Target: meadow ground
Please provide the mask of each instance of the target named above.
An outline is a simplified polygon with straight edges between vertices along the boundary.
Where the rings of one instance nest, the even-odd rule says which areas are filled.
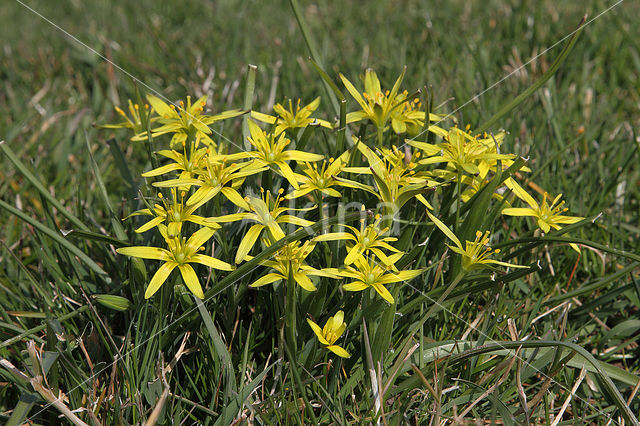
[[[305,320],[309,312],[321,325],[341,307],[338,291],[324,291],[322,297],[288,294],[284,285],[246,290],[265,270],[253,270],[218,292],[219,275],[208,276],[203,304],[190,297],[177,277],[175,295],[169,285],[148,301],[142,295],[158,262],[135,263],[114,252],[123,242],[140,245],[158,241],[132,232],[140,223],[120,220],[141,206],[137,190],[149,198],[155,190],[138,176],[153,167],[143,142],[130,142],[130,133],[93,126],[120,121],[113,108],[148,92],[173,100],[206,95],[213,112],[245,107],[249,64],[257,65],[252,109],[267,113],[286,96],[306,102],[323,97],[317,115],[332,121],[337,115],[288,1],[134,2],[88,0],[83,2],[7,1],[1,8],[0,45],[0,242],[0,422],[50,424],[72,419],[90,424],[255,422],[262,423],[407,423],[496,421],[508,424],[637,424],[640,359],[640,239],[640,134],[640,3],[629,1],[447,1],[299,2],[299,7],[325,71],[348,97],[347,111],[358,110],[338,76],[341,72],[359,88],[366,68],[375,68],[383,87],[390,88],[406,65],[403,87],[410,92],[428,87],[434,113],[452,113],[458,123],[476,129],[545,75],[586,13],[587,23],[570,53],[552,78],[488,130],[507,130],[501,151],[528,158],[527,188],[562,195],[572,215],[598,219],[572,228],[570,233],[542,237],[530,219],[500,216],[495,199],[485,211],[501,241],[517,241],[503,260],[532,266],[526,275],[513,274],[495,282],[488,274],[468,277],[446,290],[455,277],[441,238],[419,253],[412,249],[439,232],[415,199],[401,218],[398,248],[415,255],[403,265],[426,270],[411,286],[394,286],[395,304],[374,310],[375,293],[360,292],[344,301],[348,326],[344,341],[353,356],[344,362],[317,344]],[[455,231],[482,219],[454,201],[457,192],[437,189],[437,210],[447,205]],[[223,260],[231,263],[244,227],[225,228],[215,236]],[[216,136],[243,145],[243,117],[213,124]],[[307,150],[339,155],[336,132],[310,137]],[[313,257],[340,267],[338,245],[319,244]],[[321,223],[324,212],[313,210],[308,218]],[[291,347],[282,344],[290,334],[299,342]],[[344,198],[366,201],[349,190]],[[353,125],[351,133],[364,136],[366,131]],[[286,308],[298,296],[297,309]],[[579,254],[567,243],[579,243]]]

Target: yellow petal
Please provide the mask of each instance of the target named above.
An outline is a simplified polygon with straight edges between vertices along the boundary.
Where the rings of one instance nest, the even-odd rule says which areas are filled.
[[[322,330],[316,323],[311,320],[307,318],[307,321],[310,326],[314,332],[319,341],[324,345],[330,345],[326,340],[322,334]]]
[[[311,292],[312,291],[316,291],[316,288],[312,281],[305,275],[299,272],[293,274],[294,280],[304,289]]]
[[[231,271],[235,269],[233,266],[225,262],[210,256],[201,254],[195,254],[190,257],[189,262],[193,262],[202,264],[218,270]]]
[[[264,228],[264,225],[256,224],[251,227],[247,232],[239,244],[235,259],[235,263],[239,263],[242,262],[251,249],[255,244],[260,234]]]
[[[259,121],[269,124],[273,124],[276,122],[277,118],[273,116],[255,111],[251,111],[250,116],[251,114],[251,118],[253,118]]]
[[[326,347],[328,349],[337,355],[344,358],[350,358],[350,355],[346,350],[339,346],[335,345],[330,345]]]
[[[530,216],[537,217],[536,213],[533,209],[529,208],[504,208],[501,213],[504,215],[517,216]]]
[[[385,299],[385,300],[391,304],[395,304],[394,299],[390,292],[382,285],[374,282],[373,287],[379,295]]]
[[[356,240],[354,236],[349,233],[345,232],[335,232],[333,233],[329,233],[320,235],[314,238],[313,241],[325,241],[346,240]]]
[[[178,265],[174,262],[167,262],[162,265],[156,272],[152,278],[145,292],[145,299],[150,298],[162,285],[164,283],[171,272]]]
[[[283,161],[278,161],[274,163],[278,166],[278,167],[283,175],[295,189],[298,189],[299,187],[297,180],[294,173],[287,163]]]
[[[301,162],[314,162],[319,161],[324,159],[324,156],[319,154],[315,154],[307,152],[296,150],[289,150],[283,152],[281,158],[285,160],[293,160]]]
[[[343,285],[343,289],[346,291],[361,291],[369,287],[368,286],[368,285],[361,281],[353,281],[355,282],[348,283]]]
[[[154,111],[155,111],[163,118],[166,114],[170,117],[176,115],[175,111],[174,111],[163,101],[159,98],[153,95],[147,94],[147,99],[149,103],[152,107]]]
[[[357,89],[353,86],[353,84],[343,75],[341,74],[339,75],[345,87],[356,101],[358,102],[363,109],[367,109],[368,105],[364,100]]]
[[[163,260],[167,260],[171,259],[171,255],[167,250],[155,247],[137,246],[133,246],[131,247],[123,247],[116,250],[119,254],[142,258],[146,259]]]
[[[221,190],[222,194],[234,204],[241,208],[246,210],[250,210],[250,206],[239,193],[235,189],[228,187],[223,187]]]
[[[135,230],[136,233],[142,233],[147,231],[148,230],[153,228],[164,221],[166,217],[158,216],[149,221]]]
[[[207,227],[198,230],[187,240],[186,244],[194,253],[206,242],[212,237],[215,232],[215,229]]]
[[[451,240],[461,249],[463,249],[460,241],[447,226],[427,210],[427,214],[429,217],[440,230]]]
[[[273,273],[269,273],[250,284],[250,287],[260,287],[265,285],[270,284],[283,279],[283,278],[284,277],[279,274]]]
[[[187,264],[179,265],[178,266],[185,284],[194,295],[200,299],[204,299],[204,295],[198,278],[195,272],[191,266]]]

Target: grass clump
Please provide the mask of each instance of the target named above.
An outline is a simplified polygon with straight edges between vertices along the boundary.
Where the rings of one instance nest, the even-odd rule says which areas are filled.
[[[632,131],[632,108],[623,100],[611,114],[619,130],[607,132],[610,123],[596,118],[589,76],[575,77],[575,56],[589,57],[596,68],[617,41],[593,51],[594,29],[581,24],[546,63],[518,67],[520,43],[510,54],[514,75],[492,93],[464,106],[474,92],[474,74],[487,83],[497,70],[489,47],[472,46],[489,37],[444,42],[445,54],[427,68],[414,49],[394,49],[389,44],[402,25],[385,15],[385,4],[373,2],[371,20],[390,21],[380,35],[374,35],[376,51],[358,46],[378,72],[325,50],[327,36],[345,42],[335,15],[337,33],[321,33],[319,9],[291,1],[291,21],[306,40],[289,44],[300,55],[312,54],[312,60],[278,65],[270,56],[235,80],[185,66],[184,58],[203,57],[186,46],[205,46],[197,32],[186,35],[193,43],[155,32],[166,57],[154,49],[137,53],[130,69],[157,81],[179,81],[160,93],[147,84],[123,85],[93,57],[84,57],[86,69],[74,74],[78,98],[96,113],[101,130],[91,128],[82,109],[54,134],[55,146],[16,143],[26,137],[38,142],[48,130],[40,125],[30,134],[5,117],[3,217],[1,284],[1,416],[9,423],[155,423],[310,423],[318,424],[499,422],[530,425],[581,419],[591,423],[638,424],[637,306],[639,302],[637,242],[637,142]],[[505,4],[484,20],[502,44],[520,37],[537,47],[552,45],[551,31],[540,23],[542,16],[555,16],[544,1],[529,12]],[[460,55],[460,45],[477,56],[455,78],[434,69],[447,69]],[[163,6],[155,8],[144,25],[151,29],[172,23]],[[49,71],[48,90],[64,93],[65,71]],[[450,5],[431,13],[466,20],[471,12]],[[14,58],[5,71],[8,84],[19,78],[20,58]],[[251,34],[270,34],[265,25],[283,14],[265,14]],[[615,66],[593,83],[605,86],[622,76]],[[413,40],[435,36],[412,25],[417,9],[407,23]],[[566,96],[579,90],[586,96],[580,110]],[[607,92],[601,103],[609,106],[617,96]],[[186,4],[175,13],[196,17]],[[171,102],[165,93],[177,93],[184,101]],[[410,66],[395,70],[388,58]],[[231,11],[223,2],[216,19]],[[78,59],[61,57],[66,69]],[[157,71],[145,70],[145,64],[159,64]],[[24,111],[23,123],[37,122]],[[108,24],[128,26],[120,17]],[[47,149],[48,162],[36,154]],[[250,18],[255,10],[236,12]]]

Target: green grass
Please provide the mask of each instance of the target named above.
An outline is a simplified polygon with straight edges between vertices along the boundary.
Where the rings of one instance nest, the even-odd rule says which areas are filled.
[[[587,25],[567,60],[548,82],[495,126],[510,131],[501,149],[528,157],[532,181],[551,193],[563,193],[572,214],[599,220],[573,228],[569,238],[587,242],[579,256],[560,239],[516,240],[531,237],[530,221],[521,218],[493,224],[505,244],[504,252],[534,244],[514,257],[520,264],[539,264],[541,269],[526,276],[510,275],[495,283],[487,275],[463,282],[447,296],[444,310],[431,308],[453,278],[433,267],[419,281],[403,288],[395,309],[373,315],[358,293],[334,307],[335,295],[298,297],[299,366],[292,365],[278,334],[284,318],[283,289],[247,290],[246,285],[260,276],[255,271],[237,281],[211,277],[204,307],[166,284],[155,299],[142,299],[151,272],[115,253],[114,239],[146,244],[154,237],[135,237],[132,222],[119,220],[140,206],[132,197],[138,186],[147,196],[153,193],[137,176],[152,167],[142,144],[129,143],[127,133],[97,130],[91,124],[118,121],[112,108],[141,92],[161,94],[171,100],[208,93],[215,110],[243,107],[248,64],[257,64],[254,109],[265,112],[286,96],[308,101],[322,95],[321,114],[332,120],[333,110],[288,2],[121,2],[91,0],[60,5],[32,0],[28,5],[118,66],[113,66],[21,5],[7,1],[2,13],[7,24],[0,27],[0,78],[0,137],[22,163],[18,168],[3,150],[0,161],[0,312],[0,357],[14,365],[0,367],[0,422],[29,419],[36,424],[58,424],[60,412],[18,374],[34,375],[27,343],[33,340],[41,352],[49,389],[66,393],[64,404],[90,425],[145,422],[159,405],[161,423],[213,423],[219,419],[278,424],[319,422],[340,424],[375,421],[362,316],[353,315],[343,342],[351,342],[352,359],[343,362],[321,353],[303,319],[309,311],[322,323],[339,308],[377,318],[366,324],[375,359],[384,354],[381,376],[390,383],[384,407],[388,424],[426,423],[435,416],[452,421],[469,407],[464,419],[539,424],[552,422],[585,367],[587,374],[561,419],[565,423],[622,424],[621,397],[630,413],[640,413],[638,328],[640,299],[639,237],[640,56],[637,3],[626,1]],[[561,43],[493,87],[498,81],[573,31],[584,14],[593,19],[613,2],[492,1],[488,2],[302,2],[300,6],[327,73],[338,83],[338,71],[356,83],[367,67],[375,68],[385,88],[408,66],[403,86],[410,91],[431,85],[437,112],[454,111],[459,122],[475,128],[538,80],[565,44]],[[409,251],[433,229],[416,213],[417,225],[398,242]],[[95,294],[123,295],[132,302],[123,312],[96,303]],[[226,260],[232,260],[241,230],[234,228],[217,241]],[[213,127],[233,141],[242,141],[241,119]],[[431,247],[416,260],[418,266],[438,266],[441,250]],[[165,384],[158,369],[176,360]],[[386,343],[381,327],[397,317]],[[306,148],[322,152],[325,142],[320,137]],[[421,338],[409,329],[424,318]],[[522,393],[536,408],[524,414]],[[422,343],[406,360],[407,352],[417,342]],[[304,398],[317,408],[303,410]],[[38,191],[29,172],[44,186]]]

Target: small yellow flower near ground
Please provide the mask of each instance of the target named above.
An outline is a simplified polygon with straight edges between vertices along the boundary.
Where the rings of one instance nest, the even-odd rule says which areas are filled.
[[[385,214],[389,220],[410,200],[414,197],[431,209],[432,207],[424,197],[428,189],[436,187],[439,183],[435,181],[429,172],[417,172],[413,170],[418,166],[413,157],[410,161],[405,161],[405,154],[401,152],[395,146],[391,149],[385,148],[379,148],[380,157],[362,141],[353,136],[354,143],[359,151],[363,154],[369,163],[369,167],[344,167],[345,172],[372,175],[377,187],[376,191],[370,187],[361,188],[373,194],[383,202],[385,207]]]
[[[346,325],[344,322],[344,313],[340,309],[334,316],[329,318],[323,328],[310,319],[306,318],[308,323],[314,332],[320,343],[337,355],[344,358],[349,358],[350,354],[343,348],[334,343],[339,339],[346,329]]]
[[[270,167],[277,168],[282,176],[297,190],[299,187],[296,176],[287,162],[293,160],[299,162],[313,162],[322,160],[324,156],[303,151],[295,150],[284,150],[292,142],[282,133],[276,140],[276,135],[272,133],[266,134],[253,120],[247,120],[251,136],[248,141],[257,149],[255,151],[243,152],[227,155],[226,158],[232,160],[248,158],[261,167]]]
[[[516,268],[527,268],[527,266],[513,264],[487,258],[492,253],[500,253],[499,249],[493,250],[488,246],[489,238],[489,230],[484,233],[477,231],[475,240],[472,242],[467,240],[464,248],[456,235],[442,222],[427,210],[427,214],[434,223],[455,245],[445,244],[454,252],[462,256],[461,262],[463,270],[467,272],[480,269],[494,269],[493,265],[497,265]]]
[[[134,104],[131,100],[128,100],[128,107],[130,118],[124,110],[116,106],[115,109],[118,114],[126,121],[114,124],[110,124],[96,125],[100,128],[110,129],[127,128],[132,130],[135,135],[147,130],[145,128],[146,120],[148,120],[152,123],[159,118],[156,116],[152,116],[153,112],[150,109],[148,104],[145,104],[142,110],[138,104]]]
[[[295,282],[307,291],[315,291],[316,287],[308,276],[320,276],[337,279],[339,277],[329,272],[325,269],[317,269],[312,267],[305,263],[306,257],[312,252],[315,247],[315,243],[310,241],[301,244],[297,241],[285,246],[274,255],[274,260],[267,260],[260,262],[261,265],[268,266],[272,268],[276,272],[268,273],[249,285],[252,287],[260,287],[269,284],[275,283],[282,280],[289,280],[290,273]]]
[[[188,95],[186,104],[182,101],[179,102],[179,106],[169,105],[159,98],[150,94],[146,96],[153,109],[159,116],[157,122],[162,125],[151,130],[151,137],[154,138],[171,132],[173,136],[170,142],[171,146],[183,144],[187,141],[188,137],[192,136],[196,141],[203,140],[205,144],[212,146],[216,145],[209,135],[213,132],[208,126],[215,122],[244,114],[243,110],[233,110],[227,111],[214,115],[208,115],[202,114],[206,105],[207,96],[202,96],[193,103]],[[145,140],[147,137],[146,130],[140,134],[131,139],[135,141]]]
[[[174,161],[172,163],[162,166],[144,173],[140,176],[145,177],[153,177],[172,172],[180,172],[179,179],[185,179],[194,178],[196,171],[200,169],[207,154],[208,148],[195,149],[195,142],[192,142],[191,148],[187,153],[187,146],[183,147],[183,153],[173,150],[160,150],[155,153]]]
[[[491,165],[498,160],[503,160],[510,161],[516,156],[512,154],[498,154],[495,149],[491,149],[486,140],[481,140],[458,128],[454,127],[447,131],[436,126],[431,126],[430,130],[443,138],[444,142],[437,144],[432,144],[416,141],[407,141],[408,144],[421,150],[426,154],[426,158],[419,161],[420,164],[426,164],[445,163],[460,173],[464,171],[472,175],[481,174],[485,175]]]
[[[536,218],[538,227],[547,234],[551,228],[558,230],[561,229],[561,224],[572,224],[584,219],[583,217],[565,216],[561,214],[569,210],[564,205],[565,201],[560,201],[562,194],[557,195],[549,205],[547,202],[548,194],[544,192],[542,204],[538,204],[533,197],[526,192],[520,185],[514,185],[512,189],[516,196],[527,203],[530,206],[526,208],[507,208],[502,210],[502,214],[513,216],[530,216]]]
[[[208,155],[203,160],[200,169],[195,172],[196,178],[181,178],[173,179],[152,183],[156,187],[186,187],[197,186],[198,188],[189,199],[187,203],[188,206],[205,203],[212,199],[220,193],[230,201],[239,207],[245,209],[250,209],[247,203],[237,190],[242,184],[247,176],[254,175],[266,170],[266,167],[260,167],[253,163],[249,162],[227,164],[227,157],[223,155],[212,156]]]
[[[345,151],[341,156],[336,159],[330,158],[328,165],[325,160],[319,168],[316,163],[311,164],[307,162],[303,171],[307,176],[296,174],[296,177],[300,185],[299,189],[294,190],[285,197],[287,199],[294,199],[305,195],[312,191],[319,191],[323,196],[338,197],[343,196],[339,191],[333,188],[334,186],[363,189],[372,191],[373,188],[355,181],[338,177],[349,159],[350,151]]]
[[[389,229],[380,227],[380,222],[381,218],[378,216],[374,223],[365,226],[365,221],[361,219],[361,225],[360,229],[347,225],[343,225],[352,232],[335,232],[320,235],[314,238],[314,241],[325,241],[346,240],[353,244],[348,249],[348,253],[344,260],[344,265],[349,265],[353,263],[357,257],[368,254],[370,252],[374,254],[385,266],[393,266],[395,263],[405,253],[390,245],[389,242],[394,242],[398,239],[394,237],[386,236]],[[388,256],[380,249],[385,249],[395,254]]]
[[[162,200],[163,205],[155,204],[152,210],[147,208],[134,212],[129,216],[142,215],[156,216],[155,217],[135,230],[136,233],[142,233],[166,222],[169,238],[179,234],[182,228],[182,224],[187,221],[215,229],[219,229],[220,225],[212,223],[206,223],[205,218],[194,213],[203,203],[189,205],[188,199],[185,206],[185,192],[181,191],[180,197],[178,199],[176,188],[171,188],[172,200],[168,201],[162,196],[162,193],[158,193],[158,197]]]
[[[167,232],[167,226],[159,225],[158,227],[168,246],[168,250],[156,247],[139,246],[125,247],[116,250],[120,254],[146,259],[161,260],[165,262],[157,271],[152,278],[145,292],[145,298],[149,298],[158,291],[173,270],[177,267],[180,271],[185,284],[194,295],[201,299],[205,297],[198,278],[190,263],[199,263],[215,269],[229,271],[235,269],[232,265],[212,257],[197,253],[203,249],[202,245],[212,237],[215,231],[211,228],[203,228],[197,231],[188,239],[179,236],[170,238]]]
[[[316,124],[326,128],[332,129],[331,124],[327,121],[310,117],[310,115],[318,108],[320,101],[320,97],[318,97],[306,106],[301,107],[301,101],[299,98],[295,107],[295,112],[291,99],[288,100],[289,108],[287,109],[281,104],[276,104],[273,108],[278,115],[277,117],[255,111],[251,111],[251,117],[259,121],[270,124],[276,124],[275,133],[276,136],[289,129],[303,128],[308,126]]]
[[[280,207],[284,190],[280,189],[277,196],[273,197],[269,191],[265,191],[261,188],[264,198],[252,197],[246,197],[245,201],[249,204],[250,212],[242,212],[205,219],[207,223],[225,223],[246,220],[254,221],[258,223],[250,227],[239,244],[235,259],[235,263],[241,263],[251,250],[264,230],[267,229],[273,241],[278,241],[286,236],[279,224],[287,223],[304,227],[310,226],[315,223],[293,215],[282,214],[290,210],[304,211],[312,209],[292,209],[288,207]]]
[[[325,271],[342,277],[354,279],[355,280],[343,285],[344,291],[361,291],[371,287],[384,299],[391,304],[395,303],[394,298],[384,285],[409,280],[420,275],[424,270],[413,270],[393,271],[391,266],[384,266],[375,262],[373,258],[366,259],[363,255],[356,257],[353,263],[354,266],[347,266],[343,269],[330,268],[326,268]]]

